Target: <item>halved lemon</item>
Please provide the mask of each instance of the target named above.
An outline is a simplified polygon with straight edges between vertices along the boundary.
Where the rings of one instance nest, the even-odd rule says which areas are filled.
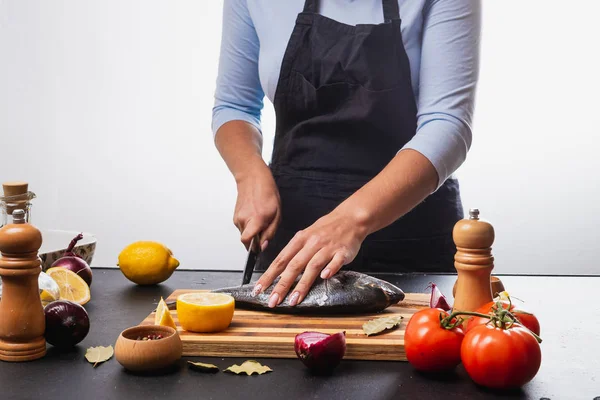
[[[201,292],[199,293],[188,293],[181,295],[177,298],[177,313],[180,325],[187,331],[205,333],[222,331],[228,328],[233,318],[235,303],[234,298],[228,294],[218,293]]]
[[[70,270],[60,267],[55,267],[47,270],[46,274],[50,276],[58,285],[60,290],[60,299],[67,300],[83,305],[89,302],[91,296],[89,287],[85,281],[79,276]]]
[[[176,325],[166,304],[161,296],[160,302],[158,304],[156,311],[154,325],[167,326],[177,329]]]

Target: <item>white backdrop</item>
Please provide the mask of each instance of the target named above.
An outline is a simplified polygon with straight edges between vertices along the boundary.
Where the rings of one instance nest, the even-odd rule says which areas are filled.
[[[213,145],[210,123],[219,48],[222,1],[92,0],[0,0],[0,180],[27,180],[36,195],[33,221],[40,227],[94,232],[99,240],[94,266],[114,265],[120,249],[134,240],[158,240],[170,246],[185,268],[212,269],[241,269],[246,255],[231,221],[235,197],[234,183]],[[564,2],[506,0],[485,2],[484,9],[481,76],[475,117],[473,146],[465,165],[459,171],[465,208],[479,207],[496,228],[496,273],[598,273],[595,250],[600,240],[600,186],[595,173],[598,169],[600,66],[597,50],[599,3],[583,0]],[[264,112],[265,158],[269,159],[274,125],[272,105],[267,104]]]

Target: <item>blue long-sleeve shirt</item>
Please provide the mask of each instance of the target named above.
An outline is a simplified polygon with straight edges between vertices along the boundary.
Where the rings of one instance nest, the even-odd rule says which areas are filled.
[[[402,36],[410,63],[413,88],[418,108],[417,133],[402,149],[415,149],[429,159],[438,173],[438,188],[464,162],[472,140],[471,124],[473,115],[476,85],[478,76],[481,6],[481,0],[399,0]],[[226,122],[234,120],[248,121],[259,129],[264,95],[273,102],[283,56],[298,13],[302,11],[305,0],[224,0],[222,40],[212,125],[213,135]],[[321,0],[319,13],[346,24],[375,24],[383,22],[382,0]]]

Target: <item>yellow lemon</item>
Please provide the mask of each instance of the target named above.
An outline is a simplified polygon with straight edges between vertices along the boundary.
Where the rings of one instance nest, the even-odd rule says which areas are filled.
[[[61,267],[55,267],[47,270],[46,274],[52,278],[57,283],[60,290],[60,299],[69,300],[79,304],[84,305],[90,301],[90,289],[86,282],[77,274],[71,271]]]
[[[139,241],[129,245],[122,250],[118,258],[118,265],[121,271],[127,279],[139,285],[151,285],[160,283],[168,279],[180,264],[178,260],[174,258],[171,250],[162,244],[157,242],[147,241]]]
[[[177,329],[176,325],[166,304],[162,297],[156,310],[155,320],[154,325],[167,326]]]
[[[227,294],[202,292],[200,293],[188,293],[181,295],[177,298],[177,313],[180,325],[184,329],[188,331],[205,333],[222,331],[228,328],[232,320],[235,306],[235,301],[233,297]]]

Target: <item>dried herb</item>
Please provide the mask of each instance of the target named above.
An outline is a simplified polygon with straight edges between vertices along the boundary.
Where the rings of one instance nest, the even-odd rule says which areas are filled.
[[[403,317],[401,316],[389,316],[387,317],[383,317],[368,321],[363,326],[363,330],[366,335],[369,336],[378,334],[386,330],[392,329],[400,324]]]
[[[104,362],[108,360],[113,356],[114,352],[113,347],[109,345],[108,347],[99,346],[97,347],[91,347],[87,349],[85,356],[88,362],[93,363],[95,368],[99,362],[100,363]]]
[[[191,369],[201,372],[210,373],[215,373],[219,372],[219,367],[213,364],[202,363],[198,362],[194,362],[188,361],[189,364]]]
[[[272,371],[272,369],[267,366],[262,366],[259,362],[252,360],[247,360],[241,365],[233,365],[224,370],[224,372],[231,372],[239,375],[240,374],[244,373],[248,375],[251,375],[255,373],[259,375]]]

